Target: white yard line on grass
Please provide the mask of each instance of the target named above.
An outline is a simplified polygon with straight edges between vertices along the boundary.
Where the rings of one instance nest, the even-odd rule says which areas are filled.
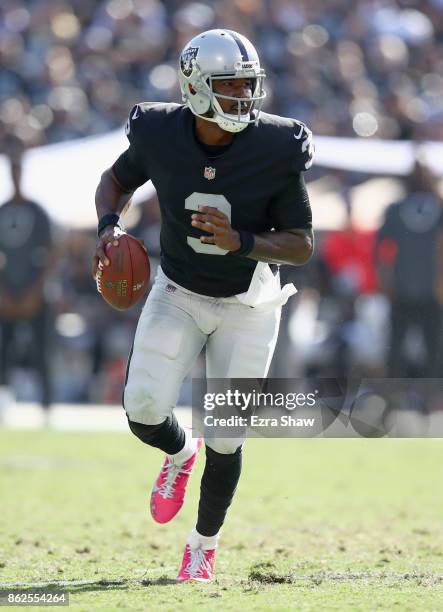
[[[128,433],[129,431],[126,415],[122,407],[118,406],[104,405],[54,404],[48,414],[36,403],[12,403],[0,409],[0,425],[5,428],[19,430],[40,430],[45,428],[60,431],[107,431]],[[176,414],[180,424],[190,427],[192,420],[190,407],[177,407]]]
[[[71,586],[106,585],[133,583],[140,583],[143,581],[143,577],[135,579],[127,578],[106,578],[95,580],[59,580],[39,582],[26,582],[0,583],[0,590],[11,588],[38,588],[61,587]],[[178,569],[174,566],[170,567],[162,567],[143,570],[143,576],[161,573],[173,572]]]

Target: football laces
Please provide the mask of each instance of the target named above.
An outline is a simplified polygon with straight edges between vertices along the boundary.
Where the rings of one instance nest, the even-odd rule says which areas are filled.
[[[101,286],[101,279],[103,267],[104,267],[101,261],[99,261],[98,268],[97,272],[95,277],[97,290],[100,294],[102,293]]]

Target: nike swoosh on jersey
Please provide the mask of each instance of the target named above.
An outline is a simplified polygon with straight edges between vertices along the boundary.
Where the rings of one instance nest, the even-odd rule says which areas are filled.
[[[136,106],[135,110],[132,116],[132,120],[134,120],[138,118],[139,114],[139,108],[140,107]]]
[[[300,132],[298,134],[294,134],[294,138],[296,139],[300,139],[302,137],[304,129],[304,126],[300,126]]]

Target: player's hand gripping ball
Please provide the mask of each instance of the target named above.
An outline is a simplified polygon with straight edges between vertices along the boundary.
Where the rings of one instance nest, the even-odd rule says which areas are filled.
[[[106,256],[109,261],[109,265],[103,265],[100,261],[96,277],[97,289],[107,303],[117,310],[127,310],[143,297],[149,284],[150,274],[150,264],[147,251],[139,240],[125,233],[121,233],[118,237],[118,246],[114,246],[111,241],[105,245]]]

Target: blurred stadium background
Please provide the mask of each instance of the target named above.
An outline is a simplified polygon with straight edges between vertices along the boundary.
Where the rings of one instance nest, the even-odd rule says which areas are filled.
[[[441,279],[437,259],[441,216],[438,178],[426,174],[426,183],[410,176],[415,156],[441,174],[443,123],[443,0],[330,0],[218,0],[211,2],[138,0],[3,0],[0,7],[0,201],[12,197],[7,158],[25,150],[23,192],[47,211],[52,222],[51,237],[35,256],[42,271],[47,267],[41,305],[18,318],[1,316],[2,346],[14,320],[13,340],[2,355],[3,384],[19,402],[119,404],[126,362],[139,312],[137,308],[124,313],[112,311],[98,296],[91,275],[91,259],[95,243],[95,213],[92,192],[100,174],[126,145],[122,128],[132,104],[143,100],[180,101],[175,65],[182,46],[197,32],[222,25],[242,32],[256,44],[268,74],[266,111],[299,118],[310,126],[317,141],[318,163],[307,175],[317,231],[316,253],[310,264],[300,269],[285,269],[282,274],[297,285],[299,292],[286,309],[272,373],[276,377],[311,375],[332,376],[436,376],[441,369]],[[124,219],[127,228],[145,241],[154,262],[159,256],[159,217],[155,194],[146,189]],[[390,204],[418,191],[424,196],[412,201],[412,219],[425,207],[429,224],[418,235],[410,252],[401,251],[405,236],[411,238],[415,230],[401,227],[401,218],[385,223]],[[431,305],[432,329],[409,328],[400,354],[392,355],[391,311],[400,304],[415,316]],[[43,307],[46,333],[33,348],[31,318]],[[35,364],[48,359],[51,392],[48,400]],[[0,251],[0,283],[15,274]],[[190,385],[184,384],[181,403],[190,403]],[[396,276],[391,273],[400,253],[402,264]],[[201,374],[202,362],[197,363],[192,375]]]

